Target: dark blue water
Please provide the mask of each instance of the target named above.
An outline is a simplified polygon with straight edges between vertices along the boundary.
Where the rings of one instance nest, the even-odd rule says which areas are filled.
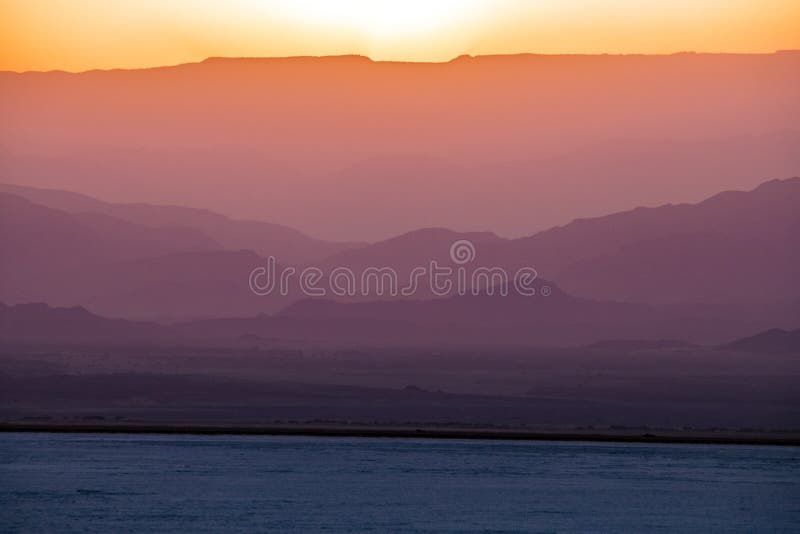
[[[696,529],[722,531],[800,531],[800,448],[778,447],[588,443],[568,442],[519,442],[349,438],[53,434],[0,434],[0,532],[211,532],[234,531],[285,532],[427,532],[684,531]]]

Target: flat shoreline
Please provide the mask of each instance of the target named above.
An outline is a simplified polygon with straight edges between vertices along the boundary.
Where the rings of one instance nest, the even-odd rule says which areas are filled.
[[[452,439],[481,440],[550,441],[578,441],[636,443],[747,445],[800,446],[800,434],[788,432],[784,435],[775,433],[717,432],[617,431],[542,431],[522,429],[420,427],[410,426],[396,427],[384,426],[330,425],[228,425],[192,424],[106,423],[2,422],[0,426],[0,432],[79,433],[218,435],[255,435],[337,437]]]

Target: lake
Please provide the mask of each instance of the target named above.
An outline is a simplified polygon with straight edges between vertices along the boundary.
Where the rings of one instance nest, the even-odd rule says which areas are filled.
[[[800,448],[767,446],[642,444],[578,442],[448,440],[380,438],[0,433],[0,532],[318,532],[488,532],[645,531],[800,531]]]

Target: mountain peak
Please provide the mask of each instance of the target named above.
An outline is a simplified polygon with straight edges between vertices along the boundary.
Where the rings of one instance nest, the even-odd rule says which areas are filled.
[[[758,353],[796,353],[800,354],[800,329],[790,330],[786,330],[778,328],[773,328],[748,337],[738,339],[722,346],[724,348],[738,351]]]
[[[800,177],[793,177],[782,179],[778,179],[778,178],[766,181],[760,184],[751,191],[774,191],[793,190],[798,187],[800,187]]]

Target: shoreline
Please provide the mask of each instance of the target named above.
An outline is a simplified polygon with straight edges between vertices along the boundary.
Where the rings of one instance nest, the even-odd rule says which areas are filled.
[[[714,432],[669,432],[649,431],[643,433],[625,430],[588,431],[574,430],[569,431],[485,428],[450,428],[430,426],[414,426],[300,425],[240,425],[186,424],[122,423],[79,423],[1,422],[0,433],[23,432],[56,433],[154,434],[181,435],[252,435],[330,437],[449,439],[480,440],[541,441],[567,441],[682,444],[800,446],[800,433],[788,432],[784,435],[778,433]]]

